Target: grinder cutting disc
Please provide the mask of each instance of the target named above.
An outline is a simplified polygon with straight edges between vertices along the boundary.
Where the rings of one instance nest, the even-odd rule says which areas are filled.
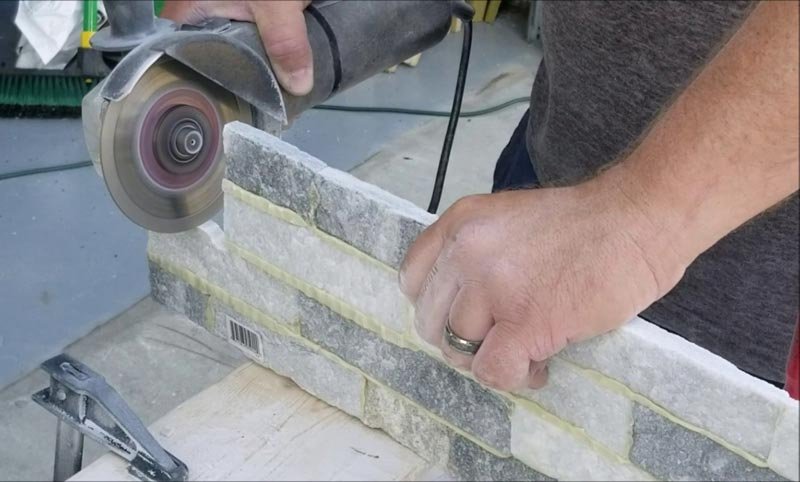
[[[160,60],[145,72],[128,95],[119,101],[109,103],[104,115],[100,136],[100,162],[106,184],[116,204],[130,219],[149,230],[161,232],[177,232],[186,230],[205,222],[221,209],[223,200],[221,185],[224,169],[222,150],[222,128],[226,123],[236,120],[252,124],[250,106],[190,69],[172,60]]]

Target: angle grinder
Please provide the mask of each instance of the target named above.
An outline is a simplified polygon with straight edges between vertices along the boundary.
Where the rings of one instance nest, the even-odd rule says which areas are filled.
[[[221,182],[224,174],[222,130],[227,122],[240,121],[277,135],[301,112],[321,103],[333,95],[440,42],[448,32],[453,17],[472,19],[472,8],[462,0],[313,1],[304,13],[314,62],[314,88],[309,94],[298,98],[282,90],[273,73],[255,24],[215,19],[198,26],[176,24],[154,16],[152,1],[106,1],[109,24],[92,36],[91,45],[117,63],[109,75],[82,100],[83,127],[89,153],[117,206],[133,221],[149,230],[163,232],[185,231],[208,220],[222,208]],[[437,179],[439,192],[461,101],[471,30],[465,22],[465,43],[451,119]]]

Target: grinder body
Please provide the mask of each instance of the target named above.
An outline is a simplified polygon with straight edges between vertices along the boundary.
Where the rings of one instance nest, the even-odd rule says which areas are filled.
[[[108,77],[83,100],[84,131],[90,154],[99,168],[116,203],[129,218],[151,231],[178,232],[197,226],[215,214],[222,206],[221,183],[224,171],[221,135],[224,124],[237,119],[277,135],[294,117],[345,89],[440,42],[448,32],[454,9],[463,8],[463,1],[401,0],[397,1],[314,1],[304,13],[314,61],[314,87],[309,94],[299,97],[287,94],[277,83],[255,24],[217,19],[200,26],[179,26],[157,22],[135,21],[120,29],[113,7],[109,10],[110,24],[125,36],[117,39],[111,29],[96,34],[92,45],[100,50],[125,54]],[[135,25],[144,25],[148,32],[137,32]],[[139,44],[128,53],[133,38]],[[153,14],[138,8],[137,15]],[[118,1],[109,5],[130,3]]]

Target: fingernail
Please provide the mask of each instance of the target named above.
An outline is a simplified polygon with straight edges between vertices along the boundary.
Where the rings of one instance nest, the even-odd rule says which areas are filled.
[[[300,96],[308,94],[313,87],[313,68],[306,67],[290,72],[289,75],[289,79],[290,87],[287,89],[294,95]]]

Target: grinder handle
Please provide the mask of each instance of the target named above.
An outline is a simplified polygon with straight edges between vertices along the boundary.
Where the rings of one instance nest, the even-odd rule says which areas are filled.
[[[443,39],[449,30],[453,13],[465,5],[464,0],[411,0],[349,1],[334,0],[311,3],[304,14],[314,62],[314,87],[310,93],[301,97],[283,93],[289,120],[303,111],[326,100],[336,93],[344,90],[431,47]]]

